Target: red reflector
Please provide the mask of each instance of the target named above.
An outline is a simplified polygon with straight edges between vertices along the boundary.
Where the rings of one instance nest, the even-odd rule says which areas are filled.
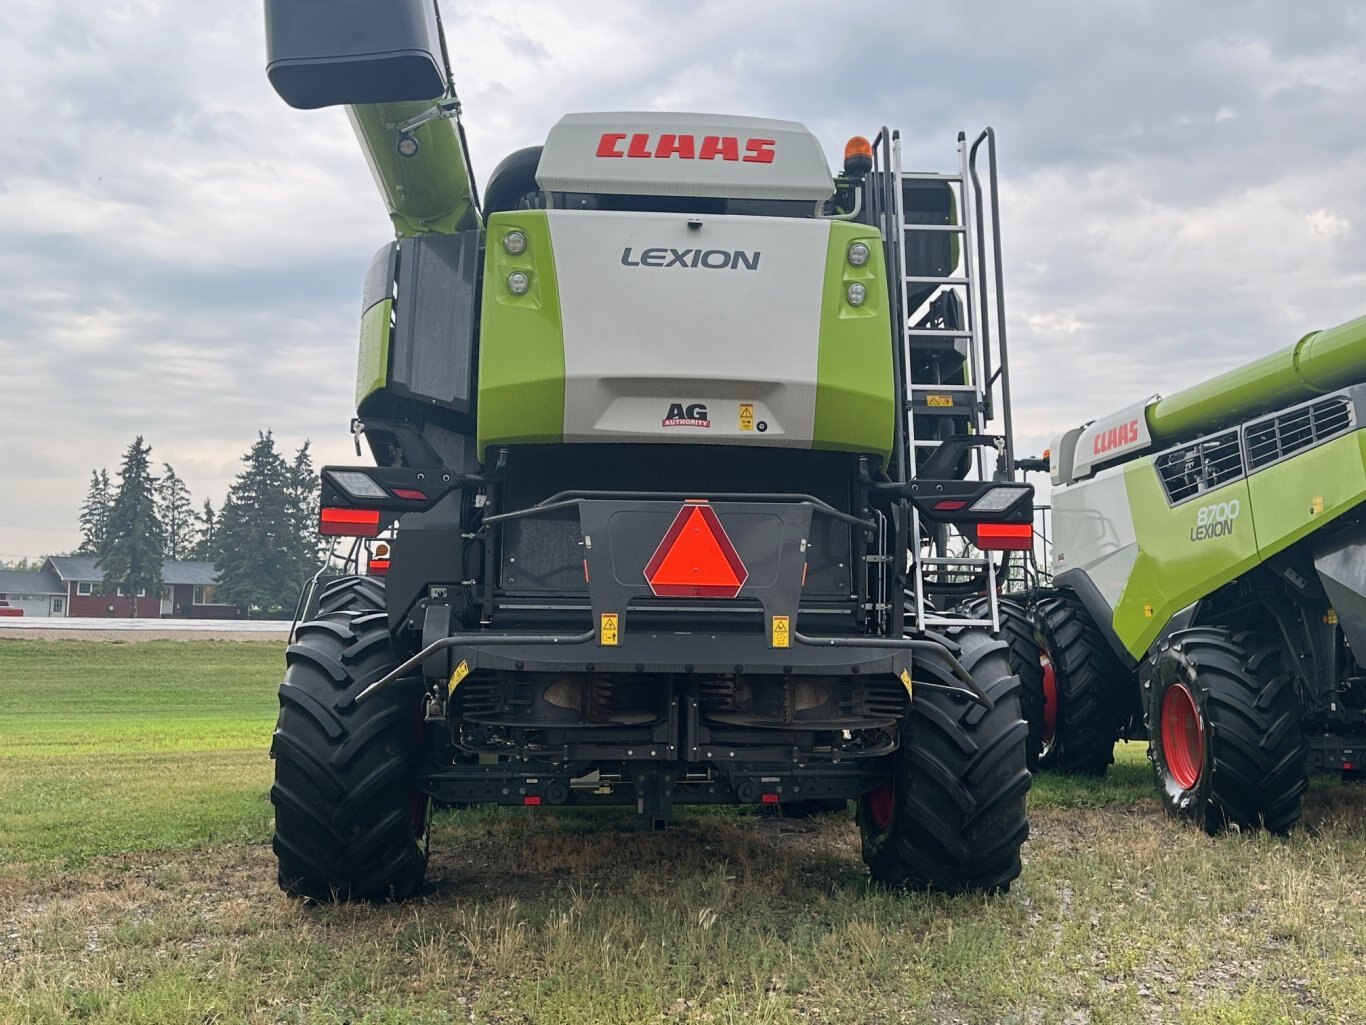
[[[1033,546],[1033,526],[1029,523],[977,523],[976,528],[976,542],[978,547],[985,550],[1030,550]]]
[[[392,495],[400,499],[415,501],[428,501],[428,495],[420,490],[405,488],[393,488],[391,491]]]
[[[523,806],[540,806],[542,803],[542,798],[539,796],[525,796],[523,800]]]
[[[933,507],[933,511],[955,511],[960,510],[966,507],[968,503],[964,500],[943,500],[936,503]]]
[[[772,793],[764,793],[761,798],[763,804],[779,804],[779,795]]]
[[[734,598],[749,575],[725,531],[715,511],[710,505],[689,503],[680,510],[643,571],[655,596]]]
[[[1355,763],[1349,762],[1344,762],[1342,765],[1342,769],[1345,771],[1352,771],[1356,770],[1357,766]]]
[[[323,507],[320,514],[320,533],[325,536],[344,536],[373,537],[379,535],[381,514],[379,509],[350,509]]]
[[[368,564],[368,571],[370,576],[381,576],[386,574],[390,566],[390,560],[386,559],[371,559]]]

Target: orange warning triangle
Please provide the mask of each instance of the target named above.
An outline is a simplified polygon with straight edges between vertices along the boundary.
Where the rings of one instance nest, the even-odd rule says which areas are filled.
[[[714,510],[708,504],[687,504],[681,509],[645,568],[645,577],[655,595],[674,597],[736,597],[748,574]]]

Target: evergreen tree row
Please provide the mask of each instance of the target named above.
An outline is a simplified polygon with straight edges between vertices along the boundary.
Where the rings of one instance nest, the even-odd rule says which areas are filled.
[[[105,594],[121,585],[133,598],[133,615],[137,616],[138,594],[159,595],[162,587],[161,570],[163,561],[189,559],[213,562],[218,574],[216,603],[242,606],[254,617],[272,617],[290,614],[305,580],[315,571],[324,549],[317,535],[318,482],[306,441],[289,461],[277,451],[271,431],[259,434],[218,512],[207,498],[196,512],[188,488],[169,463],[163,463],[161,476],[152,476],[151,449],[140,435],[130,445],[123,458],[116,486],[105,469],[95,470],[79,518],[82,540],[78,553],[97,556]]]

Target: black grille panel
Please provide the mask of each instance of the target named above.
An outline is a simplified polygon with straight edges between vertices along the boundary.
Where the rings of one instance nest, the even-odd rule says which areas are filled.
[[[1250,469],[1255,470],[1301,451],[1350,429],[1353,420],[1351,404],[1344,397],[1334,397],[1290,410],[1248,425],[1246,429],[1247,450]]]
[[[1162,482],[1169,501],[1175,504],[1244,476],[1243,461],[1238,432],[1234,430],[1209,437],[1161,454],[1154,459],[1154,466]]]

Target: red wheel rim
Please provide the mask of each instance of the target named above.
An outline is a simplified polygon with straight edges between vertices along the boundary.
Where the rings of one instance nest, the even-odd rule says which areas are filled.
[[[884,785],[875,789],[868,794],[868,808],[873,825],[879,830],[886,829],[890,824],[892,818],[894,803],[894,791],[892,786]]]
[[[1044,700],[1042,742],[1045,749],[1051,748],[1055,738],[1058,712],[1058,692],[1055,666],[1045,651],[1040,653],[1040,662],[1043,672],[1042,684]]]
[[[1192,692],[1184,683],[1175,683],[1163,695],[1161,715],[1161,735],[1164,760],[1173,779],[1182,790],[1190,790],[1199,782],[1204,762],[1204,744],[1203,727]]]

